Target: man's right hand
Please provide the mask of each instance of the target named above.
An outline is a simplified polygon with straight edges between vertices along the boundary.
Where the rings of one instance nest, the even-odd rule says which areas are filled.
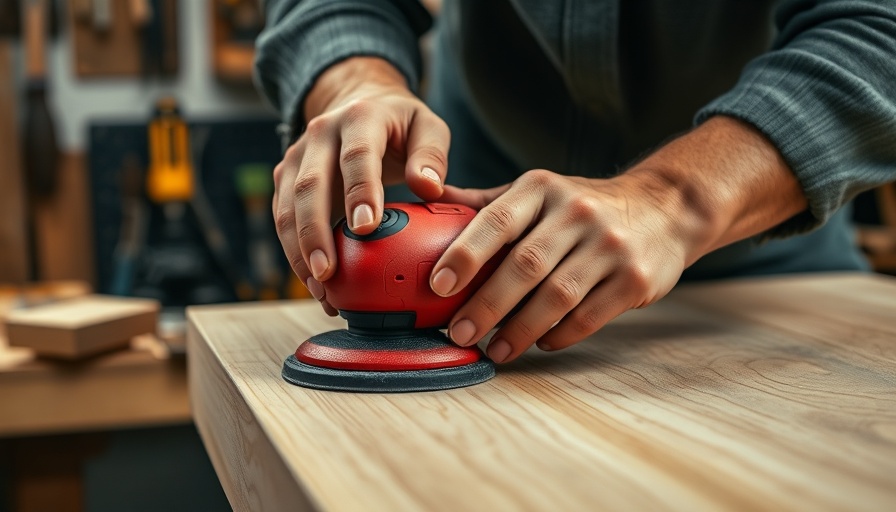
[[[286,152],[282,161],[274,170],[275,188],[273,210],[277,232],[293,271],[301,278],[330,315],[336,315],[335,309],[327,303],[322,282],[332,277],[338,263],[332,233],[332,218],[345,215],[351,230],[358,234],[369,234],[380,224],[384,201],[383,184],[390,185],[406,181],[411,191],[425,201],[435,200],[442,196],[450,137],[448,126],[410,91],[402,74],[385,60],[369,57],[354,57],[332,66],[319,77],[306,99],[304,107],[305,119],[309,119],[305,132]]]

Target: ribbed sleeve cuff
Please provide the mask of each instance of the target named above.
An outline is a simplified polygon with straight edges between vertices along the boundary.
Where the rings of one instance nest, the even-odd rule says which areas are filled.
[[[417,38],[400,11],[385,2],[352,2],[336,5],[320,5],[310,9],[296,9],[288,13],[273,29],[262,34],[256,46],[255,80],[267,98],[281,113],[284,122],[289,123],[293,130],[292,139],[302,132],[304,122],[302,111],[305,98],[318,76],[329,67],[340,61],[353,56],[375,56],[387,60],[403,74],[412,90],[417,91],[421,67]]]
[[[854,105],[865,100],[849,96],[848,92],[856,92],[855,82],[845,83],[843,74],[830,63],[801,51],[789,51],[761,57],[750,64],[734,89],[710,103],[696,114],[695,122],[699,124],[714,115],[726,115],[740,119],[756,127],[775,145],[796,176],[808,200],[808,210],[764,233],[761,238],[784,237],[808,231],[824,223],[848,198],[846,188],[854,171],[843,165],[849,158],[838,158],[856,151],[852,135],[834,139],[831,134],[843,134],[841,129],[848,117],[858,114]]]

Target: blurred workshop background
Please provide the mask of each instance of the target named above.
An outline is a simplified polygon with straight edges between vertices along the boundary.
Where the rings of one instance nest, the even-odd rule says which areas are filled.
[[[230,508],[190,419],[185,370],[185,306],[228,302],[308,298],[306,289],[287,268],[271,219],[272,171],[283,151],[277,116],[258,95],[252,80],[253,42],[265,23],[260,0],[0,0],[0,317],[8,327],[0,338],[0,511],[63,510],[225,510]],[[891,185],[861,195],[854,210],[861,243],[878,272],[896,273],[896,189]],[[65,351],[40,344],[54,333],[87,335]],[[52,316],[53,322],[70,315],[67,325],[41,325],[40,308],[69,303]],[[114,317],[120,321],[114,334],[89,329]],[[91,304],[94,319],[71,305]],[[94,294],[121,298],[121,302],[98,302]],[[425,3],[435,12],[439,1]]]
[[[275,114],[261,99],[252,85],[253,43],[264,22],[258,0],[1,0],[0,5],[0,316],[55,300],[97,294],[148,298],[158,304],[156,332],[100,354],[47,357],[26,339],[0,343],[0,510],[228,510],[229,506],[190,419],[184,365],[184,309],[186,305],[306,297],[305,288],[290,276],[270,218],[271,172],[281,153]]]

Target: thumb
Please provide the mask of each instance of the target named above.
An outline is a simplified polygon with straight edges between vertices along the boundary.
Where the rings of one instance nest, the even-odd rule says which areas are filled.
[[[405,171],[405,179],[411,191],[423,200],[431,201],[441,198],[444,188],[444,183],[447,172],[447,157],[450,144],[450,132],[447,124],[431,112],[417,111],[409,131],[407,145],[407,159]]]

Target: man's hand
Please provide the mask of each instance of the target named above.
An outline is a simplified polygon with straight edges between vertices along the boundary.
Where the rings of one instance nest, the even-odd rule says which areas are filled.
[[[331,316],[337,313],[327,302],[320,282],[331,278],[337,266],[331,216],[341,217],[343,211],[352,230],[359,234],[369,233],[380,224],[384,200],[383,185],[406,181],[412,192],[426,201],[438,199],[443,191],[450,137],[448,126],[408,89],[403,76],[388,63],[378,58],[359,57],[349,59],[331,67],[317,80],[305,103],[305,118],[310,120],[303,135],[287,151],[282,162],[274,170],[275,189],[273,211],[278,235],[292,268]]]
[[[805,209],[807,204],[798,183],[773,146],[750,126],[732,119],[717,117],[664,147],[622,175],[604,180],[562,176],[545,170],[530,171],[510,185],[488,190],[447,188],[441,200],[464,203],[481,211],[435,265],[430,284],[436,294],[449,296],[464,288],[488,259],[508,243],[514,246],[494,274],[455,315],[449,325],[449,336],[461,346],[476,343],[530,293],[534,292],[520,310],[493,335],[486,352],[497,363],[513,360],[533,344],[546,351],[569,347],[597,330],[624,311],[652,304],[671,290],[685,268],[709,251],[767,230]]]
[[[450,295],[465,287],[487,260],[507,244],[515,244],[494,274],[457,313],[448,328],[452,340],[464,346],[477,342],[531,292],[536,290],[519,312],[497,331],[487,349],[489,357],[500,363],[515,358],[536,342],[543,351],[568,347],[602,327],[605,323],[628,309],[647,306],[666,294],[675,285],[687,262],[691,246],[670,204],[659,189],[643,186],[630,179],[599,180],[564,176],[540,169],[528,172],[509,186],[477,192],[450,189],[446,197],[484,207],[435,266],[431,286],[439,295]]]

